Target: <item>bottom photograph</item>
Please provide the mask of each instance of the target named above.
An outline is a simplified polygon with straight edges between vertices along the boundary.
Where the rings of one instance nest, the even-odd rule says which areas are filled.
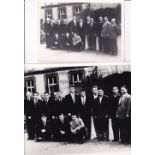
[[[121,65],[110,65],[100,64],[96,66],[91,65],[87,66],[53,66],[49,64],[30,64],[25,65],[24,74],[24,125],[25,155],[34,155],[75,154],[84,153],[91,154],[98,153],[114,155],[131,155],[131,68],[129,64]]]

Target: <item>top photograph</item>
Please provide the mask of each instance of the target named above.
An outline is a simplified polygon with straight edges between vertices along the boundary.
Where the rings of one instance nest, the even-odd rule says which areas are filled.
[[[39,33],[38,37],[40,37],[38,41],[37,58],[38,62],[45,63],[61,63],[88,62],[117,62],[124,61],[125,50],[124,49],[124,1],[121,0],[105,1],[100,2],[96,1],[95,3],[81,2],[66,3],[62,2],[54,2],[51,0],[46,0],[39,3],[38,7],[39,15]]]

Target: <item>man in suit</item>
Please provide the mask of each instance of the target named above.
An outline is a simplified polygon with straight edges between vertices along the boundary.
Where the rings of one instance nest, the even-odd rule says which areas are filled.
[[[69,90],[69,94],[65,96],[65,102],[67,115],[70,117],[72,113],[76,113],[77,115],[77,95],[75,93],[75,87],[72,85],[70,85]]]
[[[109,30],[110,40],[111,54],[113,55],[117,55],[117,41],[118,31],[118,27],[116,23],[116,19],[114,18],[112,19],[111,20],[111,24]]]
[[[131,143],[131,96],[128,94],[126,86],[122,86],[121,89],[121,96],[119,100],[119,103],[118,108],[116,114],[117,119],[118,117],[119,122],[120,136],[122,144],[123,143]]]
[[[26,127],[28,135],[28,139],[33,139],[34,137],[34,133],[33,118],[33,108],[34,108],[33,106],[32,93],[28,91],[27,93],[26,91],[26,97],[24,101],[24,112],[26,120]]]
[[[114,86],[112,90],[112,96],[110,98],[109,107],[109,111],[112,122],[112,127],[114,138],[113,142],[114,140],[114,142],[119,141],[119,132],[118,123],[118,119],[116,118],[116,114],[118,107],[118,105],[120,97],[119,90],[117,86]]]
[[[109,32],[111,24],[106,16],[105,18],[104,16],[104,23],[102,29],[101,35],[103,39],[104,52],[107,53],[111,52],[110,51],[110,33],[109,35],[110,30]]]
[[[68,121],[64,116],[64,114],[60,113],[59,116],[57,123],[55,136],[55,140],[62,141],[68,141],[70,137],[70,126]]]
[[[72,44],[72,38],[70,34],[70,33],[67,32],[65,35],[64,44],[64,49],[69,50],[71,50],[73,45]]]
[[[80,92],[80,96],[79,94],[77,102],[78,107],[78,111],[80,118],[82,118],[83,121],[85,125],[86,131],[86,139],[90,139],[91,137],[91,109],[90,100],[86,94],[85,88],[84,90],[83,88]]]
[[[55,27],[56,27],[54,22],[52,18],[50,21],[50,37],[49,35],[50,39],[50,47],[54,46],[53,45],[53,40],[55,32]]]
[[[59,109],[60,111],[59,107],[60,109],[59,104],[59,96],[58,92],[54,92],[53,96],[55,97],[53,98],[52,98],[48,107],[48,117],[50,129],[50,134],[52,139],[55,139],[56,130],[58,117],[59,115]]]
[[[96,25],[96,33],[98,38],[99,50],[100,51],[102,51],[104,47],[103,46],[103,40],[101,36],[102,29],[103,25],[103,17],[100,16],[99,19],[99,21]]]
[[[46,40],[46,48],[50,48],[51,44],[51,36],[50,38],[51,28],[50,20],[51,19],[47,18],[45,24],[44,25],[44,29]]]
[[[96,27],[94,21],[94,19],[92,18],[90,18],[90,23],[87,28],[88,43],[89,49],[90,50],[96,50]]]
[[[36,142],[43,140],[50,140],[49,134],[50,130],[47,118],[48,117],[44,114],[42,114],[40,119],[38,121],[36,129]]]
[[[60,37],[58,33],[56,33],[53,38],[53,44],[52,48],[55,49],[59,49],[61,46],[61,41]]]
[[[78,25],[78,33],[82,40],[82,48],[84,51],[85,47],[85,23],[84,23],[82,18],[80,18]]]
[[[108,127],[109,125],[108,121],[109,123],[109,112],[108,105],[109,107],[108,102],[108,98],[105,94],[104,96],[104,92],[102,88],[99,88],[98,91],[98,98],[95,99],[94,109],[93,114],[95,118],[96,123],[97,137],[98,140],[104,140],[109,141],[109,134],[108,129],[109,131]]]
[[[31,119],[33,119],[34,134],[35,137],[36,135],[36,141],[37,141],[39,137],[38,138],[36,132],[37,134],[37,129],[39,122],[39,121],[43,113],[43,111],[42,107],[43,103],[39,98],[39,93],[37,92],[36,91],[33,95],[33,106],[31,107],[32,109],[32,114]]]
[[[98,97],[98,86],[96,85],[95,84],[92,88],[92,94],[90,96],[91,112],[92,116],[93,115],[94,129],[95,127],[96,137],[98,134],[97,126],[96,122],[96,118],[94,114],[95,106],[95,101]],[[94,138],[97,139],[97,138],[98,137]]]
[[[71,35],[76,34],[78,34],[78,26],[77,17],[75,16],[73,16],[73,19],[70,23],[70,29]]]
[[[88,49],[89,49],[88,36],[89,32],[88,32],[90,25],[90,16],[88,16],[86,17],[85,30],[86,38],[88,45]]]

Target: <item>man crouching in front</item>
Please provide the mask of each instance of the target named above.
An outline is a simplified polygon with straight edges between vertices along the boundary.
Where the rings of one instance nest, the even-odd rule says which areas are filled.
[[[75,115],[74,113],[72,116],[72,119],[70,123],[71,135],[71,140],[70,138],[71,142],[83,143],[85,141],[86,137],[85,138],[86,132],[85,134],[86,130],[85,132],[85,126],[82,119],[77,117],[76,113]]]

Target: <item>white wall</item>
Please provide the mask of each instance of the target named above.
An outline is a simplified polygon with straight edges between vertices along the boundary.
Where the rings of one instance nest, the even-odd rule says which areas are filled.
[[[35,75],[36,81],[36,90],[39,94],[40,95],[44,93],[45,91],[45,84],[44,75],[42,74],[37,74],[39,75]]]
[[[69,80],[68,71],[60,71],[59,73],[58,71],[59,85],[59,90],[62,91],[64,96],[69,93]]]

